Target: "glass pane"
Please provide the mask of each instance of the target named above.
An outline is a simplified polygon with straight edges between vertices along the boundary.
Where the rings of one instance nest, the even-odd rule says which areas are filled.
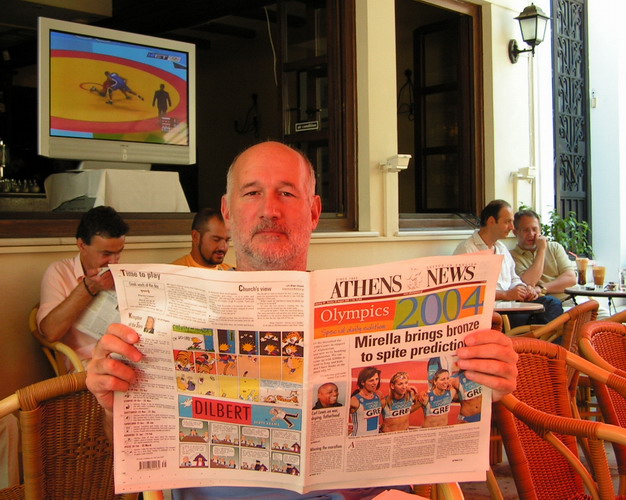
[[[426,201],[426,209],[431,210],[453,210],[458,208],[453,200],[461,200],[461,195],[460,186],[462,179],[457,154],[442,154],[440,155],[430,155],[425,158],[426,163],[425,167]]]
[[[315,67],[308,70],[285,72],[285,101],[287,105],[285,110],[284,131],[286,135],[302,131],[323,130],[328,127],[328,80],[326,67]]]
[[[322,199],[322,205],[325,216],[332,214],[343,216],[341,205],[338,201],[341,197],[341,187],[337,180],[337,172],[332,172],[330,168],[329,153],[329,147],[323,142],[302,142],[291,144],[303,152],[310,160],[314,166],[316,177],[316,192]]]
[[[458,115],[457,92],[443,92],[438,94],[427,95],[425,99],[425,107],[424,111],[426,128],[425,133],[425,148],[435,147],[457,145],[458,127]]]
[[[321,56],[327,54],[326,5],[325,1],[293,0],[285,3],[287,19],[287,48],[284,61],[291,62]]]
[[[424,43],[425,48],[424,81],[426,87],[457,82],[457,38],[455,30],[448,29],[446,30],[433,33],[425,36]]]

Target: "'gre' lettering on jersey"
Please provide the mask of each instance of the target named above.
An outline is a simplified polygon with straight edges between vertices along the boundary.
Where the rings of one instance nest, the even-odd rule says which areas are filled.
[[[379,396],[375,393],[373,399],[368,399],[357,393],[355,396],[360,404],[356,411],[351,415],[353,428],[352,435],[356,436],[376,434],[379,432],[379,419],[382,407],[382,403]]]

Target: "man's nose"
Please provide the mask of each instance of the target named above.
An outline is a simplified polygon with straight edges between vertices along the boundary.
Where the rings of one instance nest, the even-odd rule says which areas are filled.
[[[280,205],[280,201],[278,196],[269,195],[264,198],[263,203],[262,211],[263,210],[262,215],[267,218],[278,218],[281,212]]]
[[[120,253],[116,253],[109,256],[108,261],[108,263],[116,264],[119,262],[121,254]]]
[[[225,252],[227,251],[228,247],[229,246],[227,241],[225,240],[220,240],[218,243],[218,249]]]

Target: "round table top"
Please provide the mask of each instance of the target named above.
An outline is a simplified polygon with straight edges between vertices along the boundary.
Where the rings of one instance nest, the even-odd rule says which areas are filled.
[[[582,286],[578,285],[564,289],[564,293],[574,296],[577,295],[583,296],[600,297],[626,297],[626,291],[623,291],[618,288],[614,290],[607,290],[606,287],[601,289],[596,289],[593,284],[588,284],[590,285]]]
[[[529,312],[535,312],[544,310],[543,304],[532,302],[506,301],[495,301],[495,311],[499,313]]]

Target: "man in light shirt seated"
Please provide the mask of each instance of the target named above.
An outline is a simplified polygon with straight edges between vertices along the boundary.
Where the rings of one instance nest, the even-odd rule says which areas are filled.
[[[306,271],[309,244],[312,232],[317,226],[321,213],[321,198],[315,194],[315,176],[311,164],[303,154],[279,142],[265,142],[251,147],[237,157],[228,172],[226,193],[222,199],[222,213],[232,235],[236,254],[238,271],[285,270]],[[112,436],[113,406],[114,391],[126,391],[138,378],[132,367],[109,355],[116,353],[138,363],[144,356],[135,345],[139,342],[139,336],[132,328],[113,323],[99,342],[88,370],[87,385],[105,410],[105,431]],[[468,377],[494,389],[494,400],[516,389],[517,355],[513,350],[511,340],[497,331],[484,330],[469,334],[465,339],[465,346],[457,350],[459,369],[465,369]],[[259,500],[334,499],[368,499],[390,488],[411,491],[409,486],[316,491],[303,495],[288,490],[275,488],[214,486],[173,490],[173,499],[178,500],[245,498]]]
[[[75,328],[75,323],[79,320],[89,305],[101,291],[115,289],[111,272],[100,272],[110,264],[118,263],[125,244],[125,236],[129,229],[127,224],[112,207],[100,206],[91,209],[82,216],[76,234],[76,241],[79,251],[75,257],[61,260],[51,264],[45,272],[41,284],[40,303],[37,315],[38,329],[49,342],[60,341],[72,348],[82,360],[88,361],[95,344],[95,338]]]
[[[221,270],[229,270],[234,268],[223,262],[227,252],[230,240],[229,233],[225,226],[222,215],[219,211],[209,208],[205,208],[197,212],[193,220],[191,233],[192,239],[192,247],[190,253],[173,261],[172,264],[193,267],[205,268]]]
[[[529,314],[517,313],[510,316],[511,327],[527,324],[545,324],[563,313],[561,302],[553,297],[540,295],[534,287],[527,286],[515,272],[515,263],[508,249],[500,240],[505,239],[514,227],[513,223],[514,217],[510,204],[503,200],[493,200],[482,210],[480,217],[480,228],[466,240],[460,243],[455,250],[454,254],[474,253],[480,251],[489,250],[504,257],[500,274],[497,283],[496,300],[530,302],[541,303],[544,307],[544,311],[540,313]]]
[[[541,225],[539,215],[531,209],[516,212],[514,219],[514,233],[517,239],[517,246],[511,250],[511,254],[516,264],[516,271],[520,277],[526,284],[535,288],[538,293],[543,293],[557,298],[562,301],[566,300],[569,296],[563,292],[564,288],[576,285],[575,264],[569,259],[565,250],[558,242],[548,240],[541,232]]]

